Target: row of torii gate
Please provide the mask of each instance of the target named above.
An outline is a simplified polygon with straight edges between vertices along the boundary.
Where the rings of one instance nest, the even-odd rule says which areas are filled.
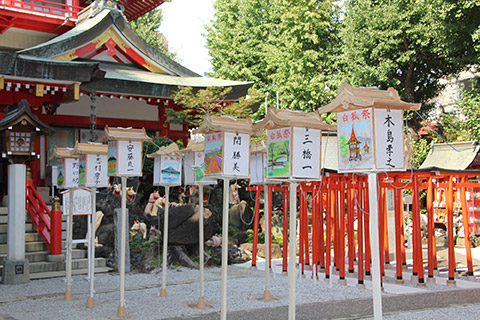
[[[454,203],[460,199],[463,224],[465,228],[465,249],[468,279],[474,280],[473,265],[469,229],[468,209],[466,193],[467,188],[478,188],[478,171],[451,172],[432,168],[432,170],[415,170],[403,172],[380,173],[378,177],[378,203],[380,259],[381,275],[385,276],[384,270],[391,267],[389,233],[395,233],[396,284],[404,284],[404,271],[407,267],[405,234],[406,229],[403,211],[402,196],[403,191],[410,190],[412,194],[412,259],[412,280],[419,286],[425,286],[426,282],[435,283],[435,276],[439,276],[433,205],[437,189],[445,190],[446,198],[446,221],[448,245],[448,285],[455,286],[457,274],[454,246]],[[346,284],[345,276],[357,276],[359,287],[365,287],[364,280],[371,278],[371,245],[369,223],[368,176],[363,174],[341,174],[327,171],[320,181],[300,183],[297,192],[299,203],[299,236],[298,247],[301,275],[305,277],[305,270],[311,270],[312,277],[318,279],[320,272],[325,273],[325,280],[329,280],[332,271],[339,274],[339,284]],[[287,273],[288,237],[288,203],[289,184],[281,185],[255,186],[248,189],[256,192],[252,267],[256,267],[256,262],[260,201],[262,189],[267,188],[269,193],[276,192],[284,192],[283,215],[283,256],[282,271]],[[426,189],[427,221],[427,256],[423,257],[423,252],[419,192]],[[387,205],[386,194],[389,189],[394,191],[394,230],[387,228]],[[311,194],[311,238],[307,228],[309,224],[307,194]],[[271,230],[272,205],[269,205],[269,229]],[[271,251],[271,231],[269,247]]]

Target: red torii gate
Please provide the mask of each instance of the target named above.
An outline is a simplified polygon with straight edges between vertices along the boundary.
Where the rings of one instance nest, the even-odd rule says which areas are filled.
[[[358,287],[364,287],[364,278],[371,278],[371,253],[369,223],[368,182],[367,175],[354,173],[340,174],[333,171],[324,173],[320,181],[316,181],[300,183],[297,192],[299,199],[299,261],[302,276],[305,276],[305,269],[312,269],[312,278],[318,278],[318,272],[325,272],[325,280],[330,279],[330,269],[332,261],[341,283],[345,283],[346,266],[351,277],[355,274],[355,261],[357,266]],[[473,266],[469,234],[466,192],[466,188],[480,188],[480,183],[469,181],[480,175],[479,170],[455,171],[432,168],[428,169],[397,172],[379,173],[379,233],[381,268],[381,275],[385,276],[385,268],[390,266],[388,231],[395,233],[396,284],[403,284],[403,269],[407,267],[406,263],[405,230],[402,203],[402,191],[412,189],[413,251],[412,275],[418,286],[425,286],[422,248],[419,191],[427,190],[428,244],[428,282],[434,283],[438,267],[435,239],[435,232],[433,206],[435,190],[441,188],[446,189],[446,215],[448,243],[448,285],[455,285],[455,266],[453,208],[455,200],[454,189],[459,192],[465,229],[465,242],[467,262],[467,275],[469,279],[473,278]],[[284,221],[283,272],[287,272],[286,260],[288,251],[286,241],[288,233],[285,223],[288,219],[288,185],[268,185],[268,192],[284,192]],[[260,205],[260,185],[249,188],[256,191],[254,236],[252,266],[256,266],[256,256],[258,236],[258,216]],[[388,189],[394,189],[394,220],[395,230],[388,230],[387,224],[386,195]],[[311,193],[312,205],[312,216],[311,249],[308,229],[308,208],[307,193]],[[348,261],[345,261],[345,251],[348,247]],[[344,238],[343,234],[347,235],[347,246]],[[353,225],[357,220],[356,231]]]

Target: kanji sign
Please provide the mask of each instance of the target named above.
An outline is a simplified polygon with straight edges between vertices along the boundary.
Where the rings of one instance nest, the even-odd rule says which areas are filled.
[[[292,161],[293,165],[292,170],[292,176],[299,178],[307,178],[318,179],[320,176],[320,161],[321,139],[321,131],[316,129],[310,129],[297,127],[293,127],[293,146]]]
[[[339,171],[370,170],[374,168],[374,151],[373,124],[373,108],[366,108],[364,109],[359,109],[342,112],[337,112],[337,126],[339,161]]]
[[[399,170],[404,169],[405,165],[404,161],[403,136],[403,110],[375,109],[375,144],[377,169],[388,170]]]
[[[108,169],[107,155],[83,154],[79,156],[79,185],[83,186],[94,187],[104,187],[108,186],[108,182],[107,167]]]
[[[70,158],[65,158],[63,159],[58,159],[57,182],[57,186],[60,188],[74,188],[78,187],[79,177],[79,163],[78,159]]]
[[[250,159],[249,155],[250,141],[250,135],[246,134],[239,133],[225,132],[224,151],[224,161],[223,174],[229,176],[240,176],[249,177],[249,169]]]

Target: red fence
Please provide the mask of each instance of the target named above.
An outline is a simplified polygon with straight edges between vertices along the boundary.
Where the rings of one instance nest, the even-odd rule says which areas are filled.
[[[70,4],[66,4],[64,0],[54,0],[50,1],[46,0],[39,1],[33,0],[0,0],[0,5],[7,9],[14,11],[25,12],[34,14],[39,15],[50,15],[56,17],[69,17],[75,20],[78,18],[78,14],[82,9],[79,5],[79,0],[72,0]]]

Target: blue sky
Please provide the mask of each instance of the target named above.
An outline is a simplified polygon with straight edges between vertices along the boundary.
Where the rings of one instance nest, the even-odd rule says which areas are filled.
[[[159,30],[164,34],[169,44],[169,50],[176,53],[180,63],[184,66],[201,75],[212,70],[210,65],[208,51],[205,46],[207,42],[201,33],[205,33],[204,25],[209,23],[213,16],[213,0],[171,0],[171,2],[166,2],[161,5],[163,12],[163,20]]]

